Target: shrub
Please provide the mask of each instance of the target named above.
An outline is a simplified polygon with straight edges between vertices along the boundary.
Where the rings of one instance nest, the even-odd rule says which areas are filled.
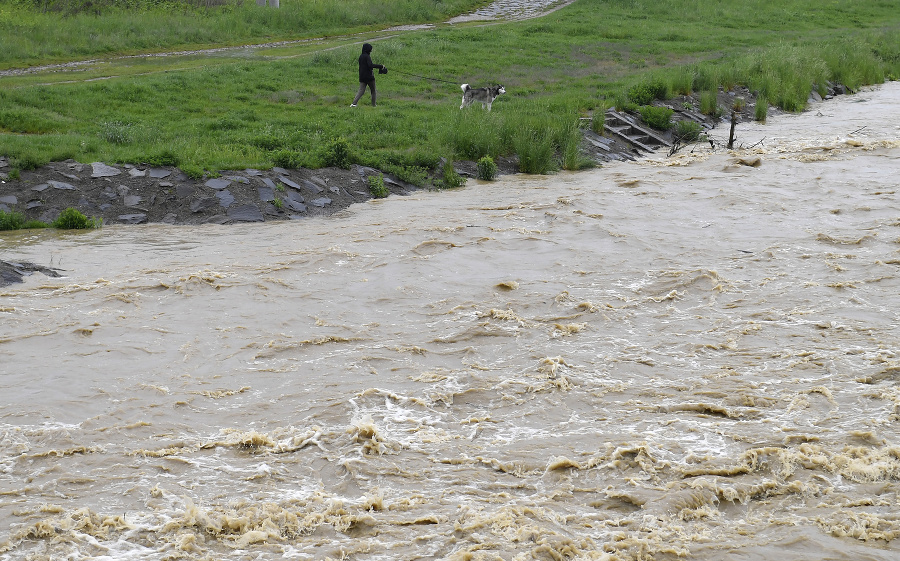
[[[326,145],[323,155],[323,162],[326,167],[336,167],[344,169],[349,169],[351,162],[350,146],[347,140],[343,136],[333,140]]]
[[[627,97],[633,102],[639,105],[648,105],[654,100],[663,100],[668,98],[669,90],[669,85],[665,82],[661,80],[653,80],[655,81],[645,83],[637,84],[633,86],[628,90]]]
[[[674,112],[673,110],[665,107],[644,106],[639,109],[643,121],[653,128],[664,131],[670,129],[672,126],[671,118]]]
[[[19,180],[21,175],[20,170],[17,168],[13,168],[9,173],[8,175],[10,180]]]
[[[99,228],[102,224],[102,219],[98,218],[88,218],[75,208],[69,207],[62,212],[57,219],[52,222],[51,226],[58,229],[88,229]]]
[[[17,230],[23,228],[25,223],[25,217],[21,213],[13,211],[7,212],[0,210],[0,231],[11,230]]]
[[[47,162],[43,161],[31,154],[24,154],[10,159],[9,164],[13,169],[22,170],[34,170],[40,167]]]
[[[303,167],[303,157],[300,152],[291,150],[280,150],[272,154],[272,161],[275,166],[290,169],[297,169]]]
[[[377,175],[372,175],[368,176],[367,180],[370,192],[374,198],[378,199],[387,197],[389,194],[389,190],[384,183],[384,179],[382,173]]]
[[[675,123],[673,134],[673,140],[676,142],[693,142],[699,139],[702,131],[702,127],[698,122],[687,120],[682,120]]]
[[[443,173],[442,175],[444,188],[455,188],[460,187],[465,184],[465,179],[457,173],[453,166],[451,161],[447,160],[443,167]]]
[[[493,159],[487,155],[479,159],[476,165],[476,170],[478,179],[489,181],[494,180],[498,173],[498,168]]]
[[[768,106],[768,102],[765,96],[759,96],[756,101],[754,113],[754,120],[761,122],[765,122],[767,118]]]

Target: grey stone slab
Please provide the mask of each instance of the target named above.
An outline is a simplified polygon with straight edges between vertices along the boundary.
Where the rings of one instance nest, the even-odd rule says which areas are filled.
[[[251,176],[258,176],[262,175],[262,172],[258,170],[250,168],[244,170],[244,173]]]
[[[219,204],[218,198],[214,197],[205,197],[200,199],[193,201],[190,206],[192,212],[197,213],[214,207]]]
[[[274,173],[283,175],[288,173],[288,171],[287,170],[280,167],[274,167],[270,170]]]
[[[189,198],[194,195],[195,190],[195,186],[181,184],[176,187],[175,191],[178,198]]]
[[[43,183],[38,185],[37,185],[31,189],[34,191],[42,192],[51,186],[47,183]]]
[[[61,172],[56,172],[65,177],[69,179],[77,181],[81,179],[80,177],[74,174],[65,173]]]
[[[77,172],[80,173],[84,171],[85,165],[80,163],[74,162],[68,163],[67,161],[67,164],[68,168]]]
[[[160,221],[163,223],[168,224],[175,224],[177,220],[177,215],[174,213],[169,213],[165,215],[164,215]]]
[[[121,174],[121,170],[117,168],[98,162],[90,164],[92,168],[92,172],[91,177],[93,178],[112,177]]]
[[[305,201],[303,197],[300,193],[292,191],[289,191],[285,193],[287,198],[296,202],[301,203],[305,202]]]
[[[77,190],[74,186],[68,183],[50,180],[46,183],[48,183],[50,187],[60,190]]]
[[[150,178],[159,179],[163,179],[167,178],[171,175],[172,171],[161,168],[150,168],[148,173]]]
[[[293,214],[289,215],[289,217],[290,220],[300,220],[305,218],[305,216]]]
[[[235,197],[227,190],[223,190],[216,193],[216,196],[219,200],[221,207],[227,208],[235,202]]]
[[[240,176],[235,176],[231,175],[233,176],[225,176],[225,178],[229,179],[229,180],[243,184],[248,184],[251,182],[248,178]]]
[[[135,195],[125,195],[124,198],[124,205],[128,207],[134,207],[142,203],[143,201],[142,197]]]
[[[99,208],[101,211],[105,211],[112,207],[112,205],[108,203],[104,203],[99,206]]]
[[[7,158],[3,157],[5,158],[0,158],[0,168],[4,168],[8,167],[8,162]]]
[[[324,179],[318,176],[314,176],[310,178],[311,181],[323,187],[327,187],[327,181]]]
[[[206,224],[224,224],[231,221],[231,220],[228,216],[223,214],[213,215],[215,216],[210,217],[203,222]]]
[[[301,189],[300,185],[293,181],[291,179],[284,176],[280,176],[279,175],[278,180],[288,186],[297,189]]]
[[[253,222],[264,222],[264,216],[257,206],[250,204],[245,204],[232,207],[227,212],[227,216],[236,221]]]
[[[298,202],[287,198],[285,205],[290,209],[299,212],[306,212],[308,207],[304,204],[302,202]]]
[[[170,187],[174,186],[174,183],[167,181],[163,181],[159,183],[160,188],[161,187]]]
[[[264,184],[268,187],[274,190],[276,187],[275,183],[269,178],[261,178]]]
[[[118,198],[118,194],[115,189],[110,186],[106,186],[102,192],[101,195],[109,199],[114,199]]]
[[[13,196],[14,195],[11,195],[7,196],[0,196],[0,203],[4,203],[14,205],[18,204],[17,203],[17,197]]]
[[[321,197],[311,201],[311,204],[317,207],[323,208],[324,207],[332,202],[332,199],[325,197]]]
[[[206,186],[216,190],[224,189],[230,186],[232,182],[228,179],[224,178],[214,178],[206,181],[205,184]]]
[[[146,222],[147,215],[143,213],[138,213],[134,214],[130,214],[120,215],[116,218],[120,221],[127,224],[138,224]]]
[[[26,204],[26,209],[29,209],[38,208],[44,205],[43,204],[40,200],[32,200],[27,203]]]
[[[381,173],[373,168],[365,166],[358,166],[357,171],[360,176],[365,178],[368,175],[376,174],[375,175]]]
[[[131,168],[128,172],[131,177],[144,177],[148,174],[146,170],[140,170],[136,168]]]
[[[0,203],[0,211],[6,212],[10,212],[11,209],[6,204]]]
[[[265,202],[270,202],[275,201],[274,190],[268,187],[258,187],[259,197],[260,197],[260,201]]]
[[[304,187],[312,191],[317,194],[322,192],[324,189],[320,186],[310,181],[304,181]]]

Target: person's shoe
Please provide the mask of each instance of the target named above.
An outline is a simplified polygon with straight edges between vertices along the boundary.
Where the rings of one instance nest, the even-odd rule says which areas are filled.
[[[358,106],[355,104],[351,104],[350,107],[352,108]]]

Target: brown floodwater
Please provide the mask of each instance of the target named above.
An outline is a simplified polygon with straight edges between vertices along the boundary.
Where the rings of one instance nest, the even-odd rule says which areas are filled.
[[[709,148],[549,177],[511,176],[446,192],[424,192],[357,205],[329,219],[232,226],[111,226],[83,233],[23,232],[0,234],[0,256],[61,268],[64,278],[31,277],[0,292],[0,559],[143,560],[197,559],[518,560],[532,559],[894,560],[900,552],[900,309],[900,83],[894,82],[759,124],[739,124],[738,142],[753,149],[709,152]]]

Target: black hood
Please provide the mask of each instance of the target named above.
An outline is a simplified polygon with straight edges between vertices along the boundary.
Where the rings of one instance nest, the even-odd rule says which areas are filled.
[[[364,43],[363,47],[362,48],[362,52],[366,54],[371,53],[372,49],[373,49],[372,45],[368,43]]]

